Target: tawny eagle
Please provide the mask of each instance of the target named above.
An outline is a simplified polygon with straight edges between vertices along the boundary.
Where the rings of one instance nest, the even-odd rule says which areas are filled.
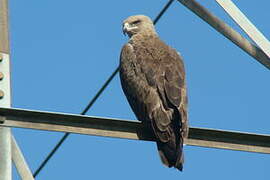
[[[129,16],[123,23],[123,32],[129,36],[129,41],[123,46],[120,57],[120,77],[123,90],[130,105],[138,120],[151,129],[156,138],[157,147],[163,164],[169,167],[174,167],[182,171],[183,167],[183,142],[188,134],[187,99],[184,64],[181,57],[176,50],[168,46],[161,40],[156,32],[152,20],[148,17],[143,15]]]

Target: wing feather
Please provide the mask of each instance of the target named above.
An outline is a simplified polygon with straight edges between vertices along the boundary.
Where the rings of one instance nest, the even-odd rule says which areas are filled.
[[[177,147],[182,149],[183,139],[188,135],[187,114],[187,101],[184,66],[180,55],[174,50],[158,39],[152,40],[144,43],[144,45],[140,44],[132,44],[128,43],[123,47],[120,58],[120,77],[123,90],[133,111],[139,120],[150,125],[157,139],[158,147],[163,163],[169,166],[174,166],[178,163],[182,164],[182,156],[182,152],[177,152]],[[169,159],[175,157],[178,159]],[[176,153],[180,153],[180,155],[174,154]],[[173,162],[176,164],[169,164]]]

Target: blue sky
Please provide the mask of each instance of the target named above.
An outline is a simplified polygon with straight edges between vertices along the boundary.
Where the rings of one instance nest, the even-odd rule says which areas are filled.
[[[13,107],[38,110],[72,113],[76,114],[80,113],[105,81],[118,65],[121,47],[128,39],[122,34],[121,27],[122,20],[133,14],[144,14],[154,18],[162,8],[167,1],[163,0],[109,1],[91,1],[87,0],[73,1],[68,0],[24,1],[10,0],[10,34],[11,46]],[[186,68],[189,99],[190,126],[242,131],[257,133],[270,134],[269,109],[269,71],[221,35],[179,3],[175,1],[156,26],[158,32],[161,38],[181,53],[184,58]],[[39,175],[37,179],[47,180],[100,179],[157,179],[217,179],[221,180],[234,179],[257,179],[264,180],[269,179],[269,171],[270,155],[186,146],[185,151],[186,162],[183,173],[165,167],[161,164],[154,143],[121,139],[107,138],[73,134],[67,140]],[[13,129],[16,138],[33,172],[62,136],[62,133],[30,130],[24,129]],[[86,115],[110,117],[135,120],[136,118],[129,107],[121,89],[118,74],[117,76]],[[264,34],[270,40],[270,29],[268,21],[270,17],[269,10],[270,2],[266,0],[259,1],[239,1],[235,3]],[[242,32],[217,4],[214,0],[210,1],[198,1],[238,31]],[[19,179],[14,170],[14,179]]]

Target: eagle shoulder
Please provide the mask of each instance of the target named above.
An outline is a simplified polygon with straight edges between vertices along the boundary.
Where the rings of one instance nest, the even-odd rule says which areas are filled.
[[[138,55],[134,49],[133,45],[129,43],[128,43],[123,46],[120,57],[120,78],[123,91],[132,109],[139,121],[149,122],[149,116],[147,113],[150,105],[148,104],[151,102],[149,99],[149,95],[153,93],[153,88],[150,88],[144,75],[142,71],[143,61],[139,61],[138,59]],[[154,104],[154,101],[151,103]]]

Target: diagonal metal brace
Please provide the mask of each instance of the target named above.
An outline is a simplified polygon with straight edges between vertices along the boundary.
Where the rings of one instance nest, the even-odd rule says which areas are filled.
[[[22,180],[34,180],[34,178],[30,169],[16,141],[14,137],[12,136],[11,140],[12,150],[12,158],[13,162],[16,167],[19,174]]]
[[[228,25],[214,15],[208,10],[200,4],[195,0],[178,0],[178,2],[182,4],[189,9],[199,17],[206,22],[216,30],[243,50],[256,60],[266,67],[266,68],[270,69],[270,60],[268,56],[259,48],[251,43],[236,31]]]

